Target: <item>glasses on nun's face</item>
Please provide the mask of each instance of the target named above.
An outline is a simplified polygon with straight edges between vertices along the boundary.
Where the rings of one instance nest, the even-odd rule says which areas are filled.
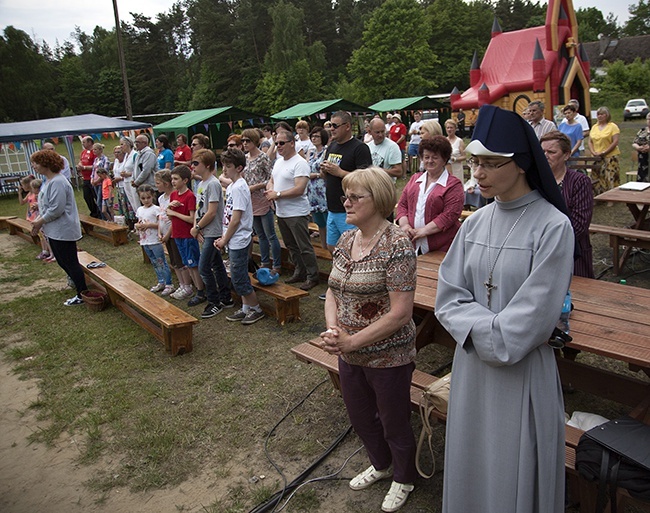
[[[511,159],[509,159],[504,162],[499,163],[491,162],[483,162],[476,158],[469,158],[468,161],[468,165],[473,168],[482,168],[486,172],[492,172],[505,166],[514,161]]]

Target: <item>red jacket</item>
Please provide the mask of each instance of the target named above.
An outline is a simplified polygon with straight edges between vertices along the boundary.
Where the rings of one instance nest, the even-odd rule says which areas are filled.
[[[460,227],[459,219],[463,208],[465,196],[463,186],[460,180],[449,174],[446,186],[436,185],[427,198],[425,209],[425,224],[434,221],[442,231],[427,237],[429,251],[447,251]],[[406,216],[410,225],[413,227],[417,203],[420,192],[420,184],[416,181],[424,173],[420,172],[412,176],[403,190],[397,206],[396,220]]]

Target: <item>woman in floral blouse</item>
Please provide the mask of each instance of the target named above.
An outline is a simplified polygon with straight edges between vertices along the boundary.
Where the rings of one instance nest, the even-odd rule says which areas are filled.
[[[262,267],[272,268],[273,272],[280,273],[281,269],[281,247],[275,230],[274,215],[271,204],[266,198],[264,194],[267,183],[271,177],[272,166],[270,160],[266,154],[260,151],[258,147],[260,140],[258,131],[254,129],[245,129],[241,135],[241,142],[247,155],[247,164],[243,172],[243,176],[250,189],[253,209],[253,226],[255,233],[258,237]],[[271,256],[273,262],[271,267]]]
[[[321,245],[324,249],[327,249],[327,232],[326,228],[328,215],[325,188],[325,181],[321,174],[320,165],[325,155],[329,138],[328,132],[324,129],[320,127],[315,127],[310,134],[311,141],[315,147],[309,152],[308,159],[311,171],[310,174],[310,180],[307,186],[307,192],[311,210],[312,219],[318,226]]]
[[[410,388],[415,356],[415,328],[412,317],[416,278],[416,254],[408,236],[386,219],[393,211],[396,200],[395,188],[389,175],[379,168],[371,167],[348,174],[343,180],[344,195],[342,199],[346,212],[346,222],[358,227],[342,234],[335,248],[325,306],[325,315],[328,329],[321,334],[323,350],[339,356],[338,361],[342,394],[352,425],[364,444],[372,465],[348,483],[353,490],[361,490],[382,479],[393,477],[393,481],[382,505],[382,511],[397,511],[406,501],[416,476],[415,458],[416,444],[411,425]]]

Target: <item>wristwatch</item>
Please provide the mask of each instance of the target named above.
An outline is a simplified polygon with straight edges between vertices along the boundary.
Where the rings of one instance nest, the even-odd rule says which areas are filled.
[[[281,196],[281,191],[277,191],[276,194],[276,198],[280,198]]]

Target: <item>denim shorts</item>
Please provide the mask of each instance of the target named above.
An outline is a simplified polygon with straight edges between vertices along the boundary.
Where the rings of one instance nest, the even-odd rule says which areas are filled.
[[[329,212],[327,220],[327,244],[333,246],[337,244],[338,240],[343,233],[351,229],[356,227],[346,222],[347,213]]]
[[[191,268],[197,267],[199,262],[200,254],[200,248],[197,240],[193,238],[177,238],[174,239],[184,265]]]
[[[253,290],[248,272],[249,248],[248,247],[241,249],[229,249],[228,253],[230,265],[230,276],[233,288],[239,296],[246,296],[252,293]]]

